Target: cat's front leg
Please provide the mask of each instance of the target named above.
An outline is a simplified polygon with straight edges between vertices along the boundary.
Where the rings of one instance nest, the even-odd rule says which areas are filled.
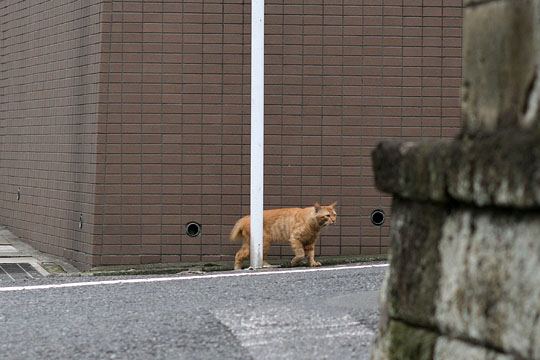
[[[304,248],[305,253],[308,259],[308,263],[310,267],[317,267],[321,266],[321,263],[315,260],[315,248],[314,244],[309,244],[311,245],[306,245]]]

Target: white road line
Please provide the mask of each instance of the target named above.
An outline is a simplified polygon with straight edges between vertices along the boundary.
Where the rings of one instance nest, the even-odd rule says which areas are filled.
[[[34,279],[34,277],[23,268],[20,264],[21,263],[17,263],[17,264],[21,270],[22,269],[31,279]]]
[[[1,270],[6,274],[14,281],[16,280],[1,266],[0,265],[0,270]]]
[[[82,282],[55,284],[27,286],[0,287],[0,292],[8,292],[30,290],[41,290],[63,288],[105,285],[131,284],[140,283],[163,282],[202,279],[225,278],[231,277],[254,276],[260,276],[296,273],[318,272],[344,270],[365,269],[370,268],[387,267],[389,264],[374,264],[372,265],[363,265],[343,266],[301,269],[297,269],[274,271],[266,271],[254,272],[250,270],[239,272],[202,275],[169,277],[149,278],[126,279],[110,280],[90,282]]]

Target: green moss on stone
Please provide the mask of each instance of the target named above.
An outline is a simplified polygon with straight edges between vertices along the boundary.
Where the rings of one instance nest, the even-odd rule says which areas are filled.
[[[403,323],[396,321],[392,321],[386,335],[390,337],[389,360],[432,360],[435,346],[437,338],[437,334],[427,330],[409,326]]]

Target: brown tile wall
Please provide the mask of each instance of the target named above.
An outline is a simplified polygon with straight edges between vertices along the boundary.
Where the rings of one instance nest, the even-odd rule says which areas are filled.
[[[250,1],[181,1],[110,1],[106,12],[108,40],[105,50],[104,82],[108,83],[100,142],[105,162],[98,168],[102,186],[103,233],[99,243],[101,264],[163,262],[231,259],[238,245],[229,243],[228,234],[236,219],[249,211]],[[325,232],[316,251],[324,255],[372,254],[386,252],[388,243],[388,220],[383,227],[374,227],[368,219],[372,209],[380,207],[389,212],[389,199],[374,189],[370,160],[371,149],[381,138],[437,138],[454,136],[460,127],[459,93],[461,70],[461,1],[423,0],[267,0],[266,5],[266,136],[265,202],[267,207],[307,206],[316,201],[339,201],[339,225]],[[184,226],[189,220],[202,223],[202,235],[194,238],[186,237]],[[290,255],[288,246],[272,248],[272,256]]]
[[[80,267],[90,265],[93,249],[97,112],[100,54],[100,0],[21,1],[17,0],[2,0],[0,4],[0,62],[0,224],[6,225],[18,235],[41,251],[64,257]],[[79,229],[79,219],[82,213],[83,226]],[[19,201],[16,196],[19,188],[21,196]]]
[[[69,258],[83,268],[95,265],[230,259],[239,245],[228,242],[228,234],[236,219],[249,211],[250,2],[246,0],[214,1],[115,1],[79,1],[41,2],[5,1],[0,4],[2,32],[1,114],[0,223],[6,223],[40,249]],[[267,207],[307,206],[316,201],[338,201],[339,224],[324,233],[316,251],[323,255],[375,254],[387,252],[389,221],[377,228],[368,221],[371,210],[379,207],[389,212],[389,199],[374,189],[369,153],[382,138],[422,139],[455,136],[460,126],[459,91],[461,72],[461,0],[266,0],[266,138],[265,201]],[[186,237],[184,225],[191,220],[203,224],[200,237]],[[275,257],[291,255],[287,246],[275,247],[270,254]],[[80,212],[85,220],[82,231],[77,228]],[[18,186],[22,189],[21,201],[14,200]]]

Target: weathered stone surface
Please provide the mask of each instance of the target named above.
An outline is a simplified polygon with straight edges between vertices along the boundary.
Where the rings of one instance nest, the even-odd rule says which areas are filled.
[[[439,245],[441,263],[440,276],[436,314],[436,320],[439,328],[445,333],[483,343],[510,353],[515,353],[525,358],[540,359],[540,277],[538,272],[540,268],[540,214],[504,211],[461,209],[452,212],[445,221],[442,238]]]
[[[437,337],[437,334],[427,330],[410,326],[404,323],[397,321],[391,321],[384,334],[377,341],[371,355],[371,360],[396,360],[400,359],[423,360],[432,360]]]
[[[389,273],[386,285],[386,299],[388,306],[388,315],[392,318],[404,319],[416,325],[433,326],[436,307],[435,302],[438,297],[439,271],[440,261],[438,247],[438,242],[442,236],[442,230],[443,220],[446,213],[444,208],[432,205],[415,203],[394,199],[393,208],[391,243],[391,261]]]
[[[475,138],[461,141],[453,149],[448,170],[447,183],[448,193],[453,199],[465,202],[472,202],[480,206],[486,206],[490,205],[506,207],[533,208],[540,206],[540,133],[532,132],[513,130],[495,132],[490,135],[482,135]]]
[[[464,21],[462,106],[464,117],[464,129],[466,133],[491,132],[499,128],[517,126],[527,109],[528,95],[535,76],[534,35],[535,5],[533,0],[501,0],[484,3],[480,6],[470,6],[465,9]],[[472,5],[470,1],[466,5]]]
[[[415,328],[439,329],[443,335],[469,340],[463,342],[438,345],[433,359],[509,359],[513,357],[489,350],[484,350],[472,344],[485,344],[490,349],[500,349],[507,354],[515,354],[522,359],[540,359],[540,254],[540,213],[463,207],[448,209],[442,206],[418,203],[394,198],[393,210],[391,263],[384,290],[381,329],[373,359],[417,359],[418,357],[405,357],[407,345],[398,339],[412,327],[398,322],[404,321]],[[398,348],[405,352],[402,357],[394,357]],[[463,352],[463,356],[452,357],[458,350]]]
[[[452,142],[425,143],[421,144],[386,142],[379,144],[372,154],[376,185],[381,190],[412,200],[443,202],[452,200],[484,206],[515,207],[524,209],[540,208],[540,131],[501,130],[488,135],[478,135],[473,138],[466,137]]]
[[[487,1],[491,1],[489,0],[463,0],[463,6],[466,7],[475,6],[480,5],[486,2]],[[491,0],[493,1],[500,1],[498,0]]]
[[[511,360],[515,358],[512,356],[503,354],[477,346],[473,345],[457,340],[449,339],[441,336],[437,340],[435,347],[434,355],[433,359],[438,360],[454,360],[458,359],[477,360]]]
[[[534,30],[533,51],[536,56],[536,75],[533,82],[530,83],[529,91],[530,91],[525,113],[521,120],[520,124],[522,128],[540,128],[540,50],[540,1],[536,0],[534,2]]]
[[[380,332],[372,359],[460,359],[481,360],[540,359],[540,0],[464,0],[465,7],[463,57],[463,102],[464,128],[460,136],[452,142],[425,143],[421,144],[388,142],[380,144],[372,153],[377,187],[394,195],[391,252],[391,264],[385,285]]]
[[[442,141],[429,143],[395,142],[381,142],[372,154],[376,185],[380,190],[400,195],[401,197],[419,200],[447,201],[445,176],[448,166],[450,146],[448,142]]]

